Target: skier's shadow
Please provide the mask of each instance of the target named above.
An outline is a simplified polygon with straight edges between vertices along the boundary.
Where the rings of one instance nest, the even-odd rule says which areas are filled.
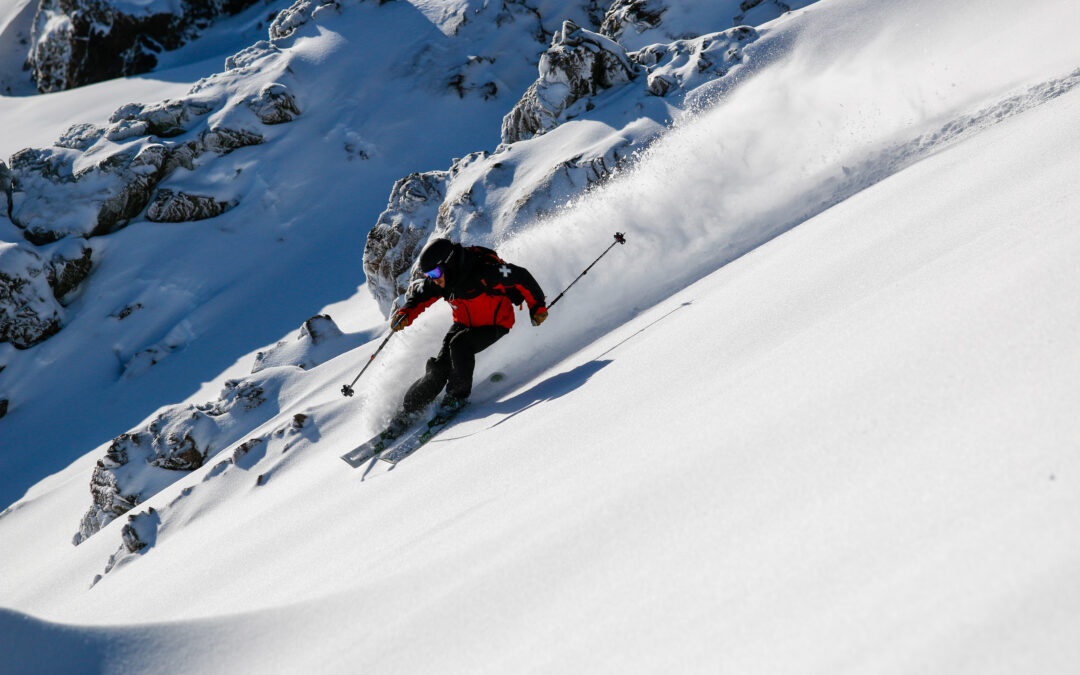
[[[494,413],[506,415],[487,429],[496,427],[539,404],[557,399],[584,385],[594,375],[613,361],[594,359],[569,371],[557,374],[539,383],[530,389],[509,399],[496,403],[492,408]]]
[[[489,410],[506,416],[484,429],[492,429],[537,405],[557,399],[584,385],[591,377],[611,363],[612,359],[603,358],[623,345],[683,308],[691,306],[692,301],[686,301],[663,315],[608,349],[594,359],[566,372],[555,375],[516,396],[485,407],[485,411]],[[448,441],[467,437],[479,432],[464,434],[444,439]]]

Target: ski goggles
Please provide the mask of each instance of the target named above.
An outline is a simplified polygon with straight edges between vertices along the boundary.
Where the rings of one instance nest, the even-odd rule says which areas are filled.
[[[443,272],[440,266],[437,266],[431,270],[423,272],[428,278],[433,279],[438,279],[443,276]]]

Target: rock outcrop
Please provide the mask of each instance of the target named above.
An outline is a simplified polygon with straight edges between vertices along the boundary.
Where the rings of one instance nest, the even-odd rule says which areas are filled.
[[[48,264],[35,252],[17,245],[0,243],[0,342],[9,342],[17,348],[25,349],[48,338],[60,330],[64,317],[63,311],[48,280]]]
[[[397,181],[393,187],[387,208],[380,216],[376,224],[369,232],[363,256],[363,266],[367,279],[367,284],[383,312],[389,314],[396,300],[405,292],[409,282],[410,270],[417,255],[436,227],[440,208],[445,197],[449,172],[436,171],[425,173],[414,173]]]
[[[723,78],[731,68],[738,66],[743,62],[743,47],[759,37],[758,31],[750,27],[742,26],[690,40],[679,41],[666,45],[652,45],[629,55],[633,60],[647,71],[647,88],[652,95],[663,97],[674,91],[686,91],[706,82]]]
[[[68,297],[91,273],[93,262],[92,258],[93,250],[84,240],[74,239],[54,247],[51,255],[46,266],[46,277],[56,299],[63,305],[68,305]]]
[[[539,135],[574,117],[575,113],[584,112],[587,106],[583,104],[578,111],[573,105],[597,92],[634,79],[640,72],[639,67],[630,61],[624,49],[610,38],[584,29],[567,20],[553,38],[551,47],[540,57],[539,77],[505,118],[502,127],[502,143],[511,143]]]
[[[3,274],[1,338],[23,349],[55,333],[64,322],[58,308],[37,299],[48,286],[54,301],[64,302],[93,269],[91,246],[75,242],[116,232],[142,216],[149,222],[186,222],[218,217],[238,204],[242,194],[215,195],[197,175],[213,165],[214,160],[237,150],[266,142],[269,127],[289,123],[302,113],[299,101],[287,85],[264,76],[259,86],[249,83],[283,53],[271,43],[262,41],[228,59],[225,71],[198,81],[184,97],[149,104],[131,103],[119,107],[105,125],[82,123],[71,125],[50,148],[25,148],[0,165],[0,215],[8,232],[13,224],[32,245],[50,248],[31,264],[35,253],[7,253]],[[78,0],[43,0],[39,17],[48,16],[51,31],[74,25],[60,14],[83,7]],[[141,373],[171,350],[169,345],[154,345],[132,356],[125,365],[124,376]],[[213,12],[232,11],[245,3],[212,0],[201,3]],[[183,184],[170,184],[170,178],[180,169],[186,169]],[[97,3],[94,10],[107,11],[106,3]],[[273,71],[288,80],[288,69]],[[195,6],[193,0],[178,0],[186,7]],[[113,24],[103,24],[93,30],[106,31]]]
[[[189,472],[199,468],[211,457],[238,440],[244,429],[254,428],[277,413],[276,406],[268,404],[280,387],[282,378],[271,376],[257,380],[228,380],[218,400],[197,406],[173,406],[156,415],[146,426],[129,431],[114,438],[103,457],[99,459],[91,477],[90,486],[92,505],[83,517],[73,542],[78,544],[176,480],[178,472]]]
[[[300,108],[294,95],[283,84],[273,83],[262,87],[257,95],[247,99],[246,103],[264,125],[272,125],[286,123],[291,121],[301,114]]]
[[[660,45],[682,40],[692,40],[706,33],[744,25],[757,26],[794,9],[810,4],[816,0],[713,0],[701,3],[685,3],[678,0],[614,0],[606,13],[599,32],[619,42],[630,52],[640,50],[651,45]],[[702,27],[710,27],[706,32]]]
[[[9,218],[13,175],[5,162],[0,159],[0,217],[5,218]]]
[[[78,123],[67,129],[52,148],[21,150],[12,157],[10,169],[0,172],[0,187],[9,186],[11,220],[33,244],[43,245],[71,235],[86,237],[101,236],[122,228],[149,206],[148,220],[166,222],[197,220],[218,216],[237,204],[236,200],[189,194],[168,188],[156,189],[179,167],[193,171],[204,162],[204,155],[222,156],[241,148],[264,143],[265,137],[257,128],[259,124],[274,125],[289,122],[301,113],[295,97],[284,84],[273,83],[263,86],[257,94],[232,103],[196,93],[178,101],[171,99],[148,105],[134,103],[117,108],[106,127]],[[226,108],[233,111],[247,108],[251,123],[234,113],[229,125],[209,119],[209,113]]]
[[[26,239],[37,245],[44,245],[70,235],[93,236],[107,234],[123,227],[148,204],[153,187],[160,181],[167,154],[164,145],[148,143],[138,147],[127,148],[103,158],[91,166],[76,171],[75,163],[80,153],[65,148],[33,149],[21,150],[11,158],[13,177],[11,221],[25,230]]]
[[[283,10],[276,15],[269,28],[269,37],[271,41],[276,43],[294,36],[300,28],[312,22],[321,14],[328,12],[340,13],[341,7],[339,0],[298,0],[289,7]]]
[[[657,28],[661,24],[663,15],[668,9],[665,0],[615,0],[611,5],[606,13],[600,29],[600,33],[618,41],[628,31],[635,31],[640,33]]]
[[[234,14],[253,4],[258,0],[179,0],[169,3],[123,3],[106,0],[41,0],[34,20],[28,62],[40,92],[55,92],[109,79],[148,72],[156,66],[160,52],[178,48],[192,39],[221,16]]]

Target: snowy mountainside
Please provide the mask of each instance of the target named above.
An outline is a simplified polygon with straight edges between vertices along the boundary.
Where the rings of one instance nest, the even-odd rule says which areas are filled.
[[[301,2],[278,14],[266,39],[230,57],[223,72],[198,80],[184,96],[146,105],[120,107],[106,124],[76,123],[55,132],[61,147],[19,151],[12,160],[12,219],[34,235],[40,246],[19,245],[49,262],[54,247],[69,247],[69,233],[112,233],[85,240],[95,263],[86,283],[45,316],[61,323],[61,331],[34,349],[55,365],[43,379],[28,352],[5,349],[0,398],[10,402],[5,423],[12,446],[23,450],[3,457],[12,478],[5,501],[15,500],[34,480],[34,448],[62,447],[53,469],[138,423],[158,406],[184,399],[244,353],[275,340],[328,303],[348,296],[363,277],[358,265],[367,229],[385,206],[389,185],[415,168],[448,163],[454,157],[496,141],[498,121],[535,75],[543,26],[525,6],[477,12],[470,22],[449,37],[409,3],[355,2],[337,6]],[[59,427],[45,422],[56,409],[79,411],[80,421]],[[0,219],[13,241],[21,239],[11,222]],[[472,91],[471,77],[496,89]],[[268,125],[281,110],[293,121]],[[265,308],[256,317],[245,316],[249,305]],[[95,399],[85,392],[102,388],[108,393]]]
[[[583,98],[637,79],[636,91],[628,92],[640,102],[629,106],[626,93],[614,102],[641,115],[652,105],[655,121],[646,116],[625,124],[615,122],[616,134],[610,133],[612,114],[606,114],[609,123],[564,125],[554,120],[533,131],[508,134],[506,120],[501,148],[484,165],[482,182],[488,186],[491,172],[522,169],[522,176],[505,181],[515,187],[495,196],[491,207],[497,214],[514,209],[514,222],[505,223],[494,233],[491,221],[484,222],[486,205],[476,204],[476,178],[466,192],[453,187],[453,179],[468,171],[463,167],[488,158],[470,154],[449,172],[449,189],[433,201],[439,215],[433,233],[487,244],[495,233],[505,236],[591,184],[607,179],[632,150],[643,148],[656,137],[682,94],[680,84],[711,83],[710,78],[737,76],[744,57],[740,47],[758,36],[747,27],[701,37],[688,50],[694,57],[689,69],[697,75],[681,78],[655,59],[657,48],[629,56],[613,41],[566,21],[539,62],[540,82],[545,88],[561,87],[561,82],[577,80],[579,85],[570,87],[570,95]],[[198,469],[243,435],[253,433],[265,420],[263,389],[276,375],[265,375],[227,383],[221,400],[196,407],[181,405],[115,437],[89,481],[93,501],[73,540],[81,542],[188,471]],[[123,379],[137,378],[176,348],[166,342],[155,344],[134,354],[124,365]],[[282,13],[270,28],[272,38],[292,38],[294,31],[308,20],[307,8],[296,14]],[[412,236],[413,247],[394,252],[402,261],[397,281],[403,287],[412,260],[431,232],[422,230]],[[540,136],[560,126],[568,132],[551,134],[537,149],[513,152],[523,136]],[[290,102],[288,121],[300,113],[278,74],[274,71],[273,86],[283,90],[278,99]],[[258,46],[233,58],[239,65],[264,58],[265,47]],[[389,227],[415,229],[416,209],[411,207]],[[372,242],[384,242],[379,224],[369,233],[364,265],[374,258]],[[611,54],[607,66],[624,75],[614,79],[602,73],[593,59]],[[176,194],[160,188],[145,217],[153,221],[162,193],[170,203]],[[368,284],[380,299],[378,261],[370,266]],[[583,123],[593,110],[616,107],[602,99],[579,112]],[[237,422],[238,414],[260,407],[256,422]],[[531,106],[533,85],[506,119],[511,119],[519,108]],[[243,406],[232,406],[237,389],[251,392]],[[673,83],[657,89],[654,84],[663,72]],[[709,58],[714,52],[720,54],[725,67],[717,67]],[[586,176],[575,184],[568,165]],[[408,181],[400,181],[395,191],[412,192]],[[598,139],[584,143],[582,134],[594,134],[601,129]],[[238,127],[221,122],[210,133]],[[566,161],[554,154],[569,151],[575,154]],[[256,102],[261,103],[268,85],[264,85]],[[274,398],[279,387],[273,385],[268,398]],[[668,51],[679,52],[684,47],[677,43]],[[524,175],[543,176],[539,182]],[[650,73],[640,60],[654,67]],[[280,108],[269,104],[272,115]],[[580,152],[591,145],[600,149]],[[665,104],[650,103],[663,97]],[[565,53],[577,48],[579,55]],[[351,343],[340,341],[342,349]]]
[[[1067,516],[1077,508],[1075,316],[1078,113],[1075,10],[1043,2],[1018,19],[1009,3],[990,3],[980,12],[919,0],[887,5],[856,0],[825,0],[746,33],[718,26],[708,41],[747,43],[737,66],[695,81],[705,36],[633,49],[579,24],[576,42],[615,54],[654,54],[635,78],[594,91],[555,126],[507,143],[498,130],[529,88],[558,71],[533,64],[515,96],[485,100],[483,86],[460,93],[438,73],[382,87],[334,108],[335,89],[317,93],[309,82],[351,44],[370,44],[384,27],[329,11],[281,50],[299,113],[272,142],[237,149],[171,181],[218,188],[239,169],[258,178],[224,214],[198,222],[156,223],[137,216],[123,229],[85,241],[101,259],[62,309],[68,321],[54,336],[25,350],[0,352],[24,396],[0,424],[2,439],[69,436],[27,413],[48,386],[103,391],[104,402],[87,402],[106,438],[73,449],[57,471],[38,458],[25,471],[39,479],[0,516],[0,643],[18,672],[162,668],[180,672],[299,670],[727,672],[1070,672],[1076,663],[1077,540]],[[356,266],[375,220],[497,243],[502,256],[530,267],[553,296],[623,230],[629,235],[535,330],[523,324],[480,358],[473,405],[455,426],[393,471],[375,463],[354,472],[337,457],[381,426],[450,323],[443,306],[393,339],[348,400],[337,392],[363,366],[382,337],[388,301],[333,273]],[[485,116],[455,129],[487,140],[450,156],[394,126],[406,105],[360,125],[353,106],[388,100],[391,94],[435,112]],[[525,218],[519,203],[576,154],[595,159],[629,138],[636,153],[583,191],[541,193]],[[435,45],[469,27],[456,20],[466,3],[418,3],[397,18],[427,26]],[[169,405],[122,419],[107,399],[121,390]],[[1010,35],[1038,32],[1042,49],[1022,60],[1001,47]],[[366,143],[351,160],[305,149],[345,146],[343,123]],[[130,358],[92,374],[94,345],[121,347]],[[234,109],[265,85],[257,68],[229,94]],[[382,160],[385,171],[355,175],[339,176],[343,166]],[[42,661],[33,644],[70,644],[73,652]],[[648,86],[659,65],[677,86],[659,95]],[[26,356],[69,366],[68,377],[32,368]],[[371,210],[361,226],[342,207],[362,198]],[[567,47],[565,22],[538,52]],[[382,149],[404,153],[392,167]]]

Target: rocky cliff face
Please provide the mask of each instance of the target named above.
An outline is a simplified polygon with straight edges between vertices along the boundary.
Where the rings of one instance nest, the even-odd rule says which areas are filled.
[[[28,61],[39,91],[51,92],[69,89],[86,84],[151,71],[158,63],[157,55],[163,51],[175,49],[189,41],[219,17],[234,14],[259,0],[179,0],[172,2],[119,3],[108,0],[41,0],[34,20]]]

